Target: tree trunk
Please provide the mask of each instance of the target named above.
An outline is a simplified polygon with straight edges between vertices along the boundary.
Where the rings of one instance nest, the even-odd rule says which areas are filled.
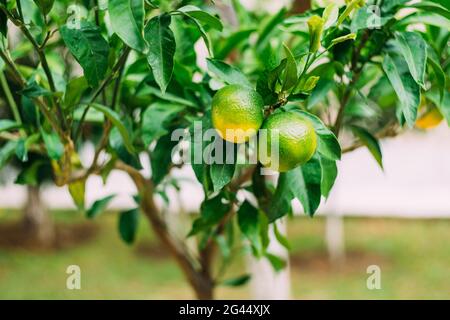
[[[27,201],[23,210],[24,214],[23,221],[26,233],[32,240],[43,246],[48,246],[53,243],[55,235],[54,226],[40,196],[40,190],[38,186],[27,186]]]

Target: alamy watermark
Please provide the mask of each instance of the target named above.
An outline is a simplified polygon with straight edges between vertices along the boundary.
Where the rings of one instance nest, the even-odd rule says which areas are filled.
[[[69,275],[66,280],[66,288],[69,290],[81,290],[81,268],[77,265],[69,265],[66,270],[66,273]]]

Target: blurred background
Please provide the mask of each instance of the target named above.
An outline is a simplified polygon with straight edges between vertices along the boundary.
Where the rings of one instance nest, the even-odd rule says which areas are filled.
[[[341,163],[336,186],[327,202],[322,204],[319,214],[313,220],[304,216],[297,202],[295,217],[285,222],[287,236],[293,248],[288,252],[276,246],[272,249],[288,259],[288,269],[277,274],[265,262],[255,261],[244,254],[234,262],[231,272],[246,269],[253,273],[253,281],[248,285],[238,288],[219,288],[217,298],[372,299],[450,299],[450,131],[445,123],[426,132],[417,130],[389,140],[382,141],[384,170],[380,169],[366,148],[345,155]],[[191,291],[171,257],[156,241],[148,224],[142,219],[139,226],[138,239],[131,247],[120,241],[117,232],[117,210],[132,207],[134,190],[127,176],[115,172],[104,187],[101,177],[91,177],[87,186],[87,206],[105,195],[116,194],[107,212],[92,221],[76,210],[66,188],[59,188],[45,183],[41,188],[21,186],[13,183],[17,174],[16,168],[6,167],[0,173],[0,298],[99,299],[119,298],[128,299],[174,299],[193,298]],[[197,185],[191,168],[181,168],[173,174],[184,178],[180,192],[172,191],[167,214],[188,225],[199,208],[202,198],[202,189]],[[276,12],[282,5],[290,5],[291,1],[240,0],[248,8]],[[81,290],[67,290],[66,285],[68,265],[80,265],[82,275]],[[381,290],[368,290],[366,283],[368,277],[367,268],[374,265],[381,269]],[[86,145],[82,153],[82,161],[88,163],[93,155],[94,145]],[[302,0],[295,3],[301,11]]]

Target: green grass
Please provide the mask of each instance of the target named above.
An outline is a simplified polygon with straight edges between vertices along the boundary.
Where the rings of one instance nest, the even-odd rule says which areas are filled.
[[[325,219],[297,218],[289,222],[289,236],[292,246],[291,275],[293,297],[297,299],[377,299],[381,298],[398,299],[450,298],[450,220],[439,220],[345,219],[347,261],[340,267],[333,266],[328,262],[324,238]],[[116,298],[131,299],[173,299],[194,298],[177,266],[157,244],[146,222],[141,220],[138,242],[130,248],[118,238],[115,214],[106,214],[91,223],[98,226],[98,233],[92,238],[69,249],[46,252],[14,248],[0,248],[0,298],[5,299],[112,299]],[[80,265],[82,274],[82,290],[66,290],[66,267],[73,264]],[[366,267],[373,264],[380,266],[382,273],[382,289],[370,291],[366,287]],[[248,286],[236,289],[219,289],[217,298],[250,298]],[[59,224],[87,223],[81,215],[70,212],[61,212],[54,215]],[[8,222],[19,215],[0,210],[0,223]],[[241,258],[232,269],[238,272],[244,268]]]

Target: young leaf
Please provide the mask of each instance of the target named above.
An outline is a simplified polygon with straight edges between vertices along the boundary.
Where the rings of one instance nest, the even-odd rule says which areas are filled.
[[[283,44],[284,49],[286,57],[286,64],[283,85],[282,90],[285,91],[292,89],[297,83],[298,81],[298,75],[297,64],[293,55],[291,51],[287,46]]]
[[[93,108],[101,112],[107,117],[110,119],[113,124],[119,131],[123,139],[124,144],[127,149],[130,153],[134,153],[134,149],[131,138],[127,129],[122,121],[121,117],[114,111],[111,109],[102,105],[94,103],[95,104],[91,104],[92,108]]]
[[[146,44],[143,36],[144,18],[145,13],[144,8],[144,0],[109,0],[108,7],[112,29],[126,45],[140,52],[146,51]]]
[[[365,129],[357,126],[353,126],[351,127],[352,131],[368,149],[375,159],[381,168],[383,170],[382,153],[381,148],[377,139],[370,133]]]
[[[60,34],[68,49],[84,70],[84,75],[91,87],[97,86],[104,77],[108,67],[109,46],[107,42],[103,37],[99,28],[90,22],[81,19],[80,24],[80,28],[71,28],[67,25],[60,26]]]
[[[427,45],[425,41],[418,33],[414,32],[400,32],[396,34],[396,42],[409,68],[411,74],[414,79],[420,86],[424,87],[424,81],[426,65],[427,57]]]
[[[119,217],[118,228],[121,238],[124,242],[128,244],[132,244],[135,240],[139,222],[139,209],[135,208],[127,211],[121,212]]]
[[[170,133],[160,138],[157,143],[151,155],[151,159],[152,179],[155,185],[159,184],[162,181],[169,171],[172,161],[171,155],[171,151],[178,143],[178,141],[172,141]]]
[[[356,39],[356,35],[355,33],[351,33],[334,39],[331,42],[331,46],[333,46],[340,43],[350,40],[354,40]]]
[[[398,59],[394,60],[388,53],[384,58],[383,63],[383,68],[392,86],[393,87],[400,102],[400,109],[407,123],[410,127],[414,126],[417,116],[417,112],[420,101],[420,88],[412,77],[410,73],[400,73],[399,64],[401,63]]]
[[[238,224],[240,229],[244,235],[250,242],[258,256],[262,253],[262,241],[260,236],[259,219],[259,214],[258,210],[254,207],[246,200],[241,206],[237,212],[238,218]]]
[[[328,29],[329,28],[335,24],[338,18],[339,14],[339,7],[338,5],[334,3],[330,3],[325,9],[322,15],[322,19],[324,20],[324,30]]]
[[[94,202],[90,209],[87,210],[86,213],[87,218],[92,219],[94,218],[103,212],[107,207],[110,202],[115,196],[116,195],[110,195],[106,197],[105,197]]]
[[[237,68],[226,63],[225,62],[213,59],[207,59],[207,64],[209,72],[210,71],[219,77],[219,79],[223,81],[228,84],[238,84],[249,87],[253,87],[249,81],[243,73]]]
[[[316,52],[320,49],[323,30],[324,28],[324,20],[320,17],[316,15],[313,15],[307,22],[309,30],[310,40],[310,46],[309,50],[312,54]]]
[[[164,14],[155,17],[149,22],[145,30],[145,38],[149,45],[149,50],[147,56],[148,63],[152,69],[155,79],[164,94],[172,77],[174,65],[174,57],[176,46],[174,35],[169,27],[171,22],[171,15]]]
[[[69,192],[75,204],[79,210],[84,210],[85,202],[86,179],[82,179],[82,180],[71,183],[68,186]]]
[[[216,17],[206,12],[195,6],[191,5],[187,5],[178,9],[178,11],[182,12],[201,22],[201,23],[209,26],[219,31],[222,31],[223,27],[223,26],[220,20]]]

